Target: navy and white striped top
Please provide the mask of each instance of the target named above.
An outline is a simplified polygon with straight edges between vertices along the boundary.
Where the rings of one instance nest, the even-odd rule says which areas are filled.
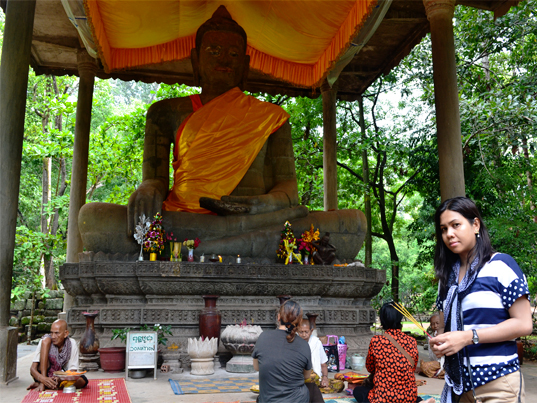
[[[525,295],[529,300],[529,291],[527,281],[525,276],[516,262],[511,256],[506,254],[496,253],[480,270],[475,281],[472,285],[470,292],[462,302],[462,307],[464,322],[464,330],[470,330],[490,327],[498,324],[510,318],[508,310],[517,299]],[[505,342],[471,345],[466,347],[471,364],[474,387],[480,386],[500,377],[516,371],[520,368],[515,339]],[[464,380],[465,378],[464,392],[471,390],[467,368],[466,358],[464,358]],[[438,300],[438,306],[444,309],[445,301]]]

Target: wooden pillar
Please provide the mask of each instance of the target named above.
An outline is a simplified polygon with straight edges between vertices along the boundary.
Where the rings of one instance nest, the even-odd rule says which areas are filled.
[[[7,383],[16,379],[17,337],[17,328],[9,327],[10,313],[10,295],[12,284],[13,261],[20,180],[26,98],[36,0],[11,1],[7,4],[0,70],[0,205],[2,210],[0,216],[0,227],[3,231],[0,240],[0,382]]]
[[[326,81],[321,87],[323,111],[323,165],[324,187],[324,211],[337,210],[338,206],[337,187],[337,165],[336,144],[337,140],[336,123],[336,101],[337,89],[335,85],[331,88]]]
[[[452,19],[454,14],[455,0],[423,0],[430,25],[431,33],[436,112],[440,179],[440,190],[442,200],[458,196],[465,196],[465,191],[462,145],[459,109],[455,52]]]
[[[75,263],[79,261],[78,254],[83,251],[83,245],[78,225],[78,214],[81,207],[85,204],[86,198],[87,176],[89,145],[90,126],[91,120],[92,102],[95,74],[97,67],[94,59],[89,55],[85,49],[78,49],[77,57],[79,76],[80,77],[77,105],[71,181],[68,228],[66,262],[71,263]],[[73,297],[65,292],[64,303],[64,313],[73,306]]]

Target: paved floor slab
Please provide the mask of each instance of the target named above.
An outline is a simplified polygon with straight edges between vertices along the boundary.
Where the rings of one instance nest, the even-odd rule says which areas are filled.
[[[179,395],[174,394],[168,381],[171,375],[158,373],[155,381],[152,376],[141,379],[129,379],[126,384],[133,403],[191,403],[249,401],[255,401],[257,395],[253,393],[199,394]],[[29,371],[35,349],[35,346],[19,345],[17,374],[20,379],[0,388],[0,403],[20,403],[27,393],[26,388],[32,381]],[[527,362],[522,367],[526,385],[526,403],[537,402],[537,362]],[[417,374],[416,379],[426,379],[428,384],[419,388],[419,393],[434,394],[440,394],[445,381],[436,379],[430,379]],[[123,377],[124,373],[111,374],[100,371],[88,373],[88,378],[97,379]],[[225,369],[219,368],[213,376],[218,377],[233,377],[238,375],[226,372]],[[171,376],[175,379],[188,379],[196,376],[186,373]],[[427,352],[420,347],[420,355],[423,359],[427,359]],[[256,373],[248,375],[256,378]],[[328,397],[337,395],[324,395]],[[331,378],[335,373],[330,373]]]

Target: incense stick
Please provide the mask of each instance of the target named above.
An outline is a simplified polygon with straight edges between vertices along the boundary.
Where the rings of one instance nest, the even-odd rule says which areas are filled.
[[[416,320],[405,307],[400,304],[396,302],[393,302],[392,306],[399,312],[404,316],[406,317],[428,336],[430,338],[432,338],[421,324],[421,323]]]

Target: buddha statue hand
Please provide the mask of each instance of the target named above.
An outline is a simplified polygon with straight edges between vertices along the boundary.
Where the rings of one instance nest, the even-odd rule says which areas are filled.
[[[158,212],[162,212],[162,205],[167,195],[167,184],[163,183],[163,181],[156,179],[148,179],[143,181],[136,191],[130,196],[127,207],[127,234],[130,238],[134,232],[134,229],[138,222],[141,215],[143,214],[147,217],[151,218]]]
[[[246,214],[253,215],[267,213],[290,207],[289,199],[285,193],[281,192],[272,192],[267,194],[255,196],[222,196],[220,200],[206,197],[200,198],[200,206],[223,216],[229,215]]]
[[[239,203],[234,203],[202,196],[199,200],[200,206],[217,214],[224,216],[229,215],[248,214],[251,208],[247,205]]]

